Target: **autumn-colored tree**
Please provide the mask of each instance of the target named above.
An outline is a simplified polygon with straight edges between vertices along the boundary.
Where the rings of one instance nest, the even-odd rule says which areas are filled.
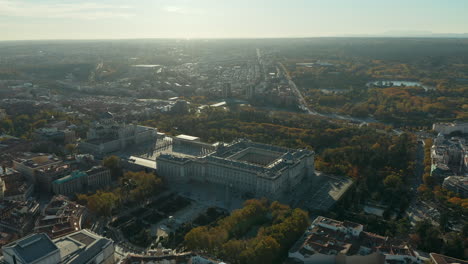
[[[185,244],[189,249],[198,250],[205,250],[233,263],[275,263],[287,254],[287,251],[292,245],[303,233],[309,224],[309,221],[307,213],[299,209],[292,210],[289,206],[283,205],[277,202],[270,203],[266,200],[250,200],[246,201],[243,208],[233,211],[231,215],[218,221],[216,226],[212,227],[205,226],[195,228],[186,234],[185,239]],[[243,238],[247,232],[260,223],[266,226],[259,229],[255,237],[248,239]]]
[[[128,198],[135,201],[140,200],[155,194],[156,191],[162,187],[162,179],[153,174],[142,171],[140,172],[126,172],[120,180],[122,186],[124,190],[128,192]]]
[[[110,169],[112,177],[115,179],[119,178],[123,173],[122,167],[122,163],[119,157],[115,156],[111,156],[104,158],[103,163],[102,161],[103,166],[108,168],[109,169]]]
[[[78,195],[77,197],[79,201],[83,202],[85,201],[88,209],[92,212],[98,215],[105,216],[110,216],[113,209],[119,205],[119,197],[115,193],[111,192],[98,191],[94,194],[89,196],[84,194]]]
[[[74,144],[69,144],[65,145],[65,148],[68,153],[75,153],[76,149],[76,145]]]

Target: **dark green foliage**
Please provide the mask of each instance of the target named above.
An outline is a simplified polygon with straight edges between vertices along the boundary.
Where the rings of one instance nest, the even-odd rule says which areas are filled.
[[[185,243],[188,248],[194,250],[203,250],[233,263],[263,263],[267,264],[276,263],[281,263],[281,260],[285,258],[288,250],[301,235],[309,224],[309,219],[307,213],[299,209],[292,209],[277,202],[269,203],[265,200],[247,200],[242,209],[233,211],[231,215],[218,221],[216,225],[198,227],[193,229],[185,235]],[[255,235],[251,236],[245,235],[254,231]]]

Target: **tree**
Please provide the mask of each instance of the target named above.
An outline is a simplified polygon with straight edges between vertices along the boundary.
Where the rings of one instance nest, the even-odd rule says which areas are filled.
[[[441,238],[441,234],[439,230],[434,226],[432,224],[429,220],[424,220],[417,223],[415,227],[415,231],[419,238],[419,248],[426,251],[433,252],[440,252],[441,247],[442,249],[443,242]]]
[[[103,166],[108,167],[106,168],[110,169],[112,177],[115,179],[119,178],[123,173],[122,167],[121,160],[119,157],[115,156],[108,156],[110,157],[106,157],[103,161]]]
[[[444,211],[440,213],[439,222],[440,227],[444,232],[446,231],[448,227],[449,217],[448,212],[447,212]]]
[[[444,247],[444,251],[446,255],[453,257],[462,259],[466,256],[464,256],[464,251],[465,249],[463,237],[461,234],[453,233],[449,233],[446,237],[446,243]]]
[[[140,172],[126,172],[120,180],[122,187],[126,194],[130,199],[135,201],[144,199],[152,195],[159,189],[162,187],[162,180],[154,174],[142,171]]]
[[[0,120],[0,130],[2,133],[9,134],[14,134],[14,128],[13,121],[10,119],[6,118],[2,120]]]
[[[274,261],[278,256],[280,245],[275,239],[270,236],[265,236],[267,237],[261,237],[254,247],[254,254],[255,252],[253,259],[251,259],[251,263],[268,264],[274,263],[276,261]]]
[[[400,176],[395,174],[390,174],[392,175],[388,175],[384,180],[384,185],[388,188],[395,189],[399,189],[402,187],[403,183]]]
[[[66,151],[69,153],[75,153],[76,149],[76,145],[74,144],[67,144],[65,147]]]
[[[205,250],[210,253],[234,263],[278,263],[282,257],[287,256],[287,251],[297,240],[303,233],[309,224],[308,214],[304,211],[299,209],[292,209],[288,206],[276,202],[270,203],[266,200],[249,200],[245,202],[243,208],[233,211],[231,215],[220,220],[215,225],[198,227],[191,230],[185,236],[185,244],[189,249],[196,250]],[[255,237],[248,239],[245,238],[246,231],[255,230],[257,225],[264,225],[258,231]]]
[[[113,209],[119,205],[119,198],[116,194],[112,192],[107,192],[99,191],[94,194],[89,196],[84,194],[78,195],[77,197],[81,202],[85,201],[88,209],[92,212],[98,215],[105,216],[110,216]]]
[[[189,249],[196,250],[205,250],[209,248],[209,242],[208,227],[204,226],[205,227],[197,227],[188,232],[185,236],[185,244]]]
[[[246,249],[246,242],[241,240],[234,240],[234,239],[226,242],[222,247],[222,253],[226,260],[227,259],[231,259],[229,260],[237,259],[242,252]]]
[[[408,218],[405,217],[397,221],[396,226],[396,234],[400,236],[405,237],[407,236],[410,230],[411,226],[410,222],[409,222]]]

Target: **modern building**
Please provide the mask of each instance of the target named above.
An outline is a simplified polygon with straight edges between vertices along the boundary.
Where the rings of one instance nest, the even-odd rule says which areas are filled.
[[[4,257],[4,261],[8,264],[45,264],[60,263],[60,250],[46,234],[33,234],[28,236],[24,237],[5,246],[2,249]]]
[[[111,264],[115,263],[115,258],[114,254],[115,250],[113,241],[102,237],[87,230],[83,230],[52,240],[44,233],[37,233],[24,237],[9,244],[3,247],[4,261],[8,264],[90,264]]]
[[[52,189],[55,194],[66,195],[73,195],[77,193],[81,193],[86,192],[107,186],[111,184],[111,177],[110,170],[102,166],[97,166],[85,172],[77,170],[72,172],[71,174],[61,178],[54,180],[52,184]]]
[[[28,180],[35,182],[35,178],[37,170],[45,169],[49,167],[56,166],[62,163],[60,159],[53,155],[48,154],[44,154],[38,153],[40,154],[30,153],[25,153],[19,158],[13,160],[13,167],[18,171],[24,175]]]
[[[181,138],[175,138],[175,147],[178,143],[192,145],[194,149],[198,146],[198,155],[193,155],[170,152],[160,154],[156,160],[158,174],[164,177],[170,182],[187,182],[191,180],[216,184],[261,196],[272,198],[277,198],[285,192],[290,191],[304,179],[315,175],[314,162],[314,152],[307,150],[290,149],[271,145],[256,143],[244,139],[225,145],[221,143],[212,145],[185,136]]]
[[[58,263],[83,264],[91,263],[96,264],[115,264],[115,251],[114,242],[111,240],[100,236],[88,230],[83,230],[52,240],[59,249],[60,251],[61,261]]]
[[[468,198],[468,176],[450,176],[446,178],[445,179],[442,186],[446,189],[455,193],[461,197],[462,198]]]
[[[157,134],[157,129],[149,127],[132,124],[129,125],[125,124],[121,124],[115,121],[113,115],[110,113],[105,113],[98,122],[93,123],[87,134],[87,140],[79,144],[79,149],[83,152],[91,153],[99,156],[125,149],[132,146],[147,143],[156,140]]]
[[[423,263],[426,259],[422,257],[408,245],[392,239],[364,231],[363,225],[347,221],[339,221],[325,217],[319,216],[313,222],[303,235],[289,251],[288,255],[290,259],[294,259],[302,263],[315,263],[319,264],[330,263],[385,263],[389,264],[398,263],[411,263],[418,264]]]

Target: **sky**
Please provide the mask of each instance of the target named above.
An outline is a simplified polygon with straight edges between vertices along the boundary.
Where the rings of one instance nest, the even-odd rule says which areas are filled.
[[[468,33],[468,2],[464,0],[0,0],[0,40],[72,39],[122,39],[145,38],[268,38],[376,35],[385,34],[389,35],[431,33]]]

